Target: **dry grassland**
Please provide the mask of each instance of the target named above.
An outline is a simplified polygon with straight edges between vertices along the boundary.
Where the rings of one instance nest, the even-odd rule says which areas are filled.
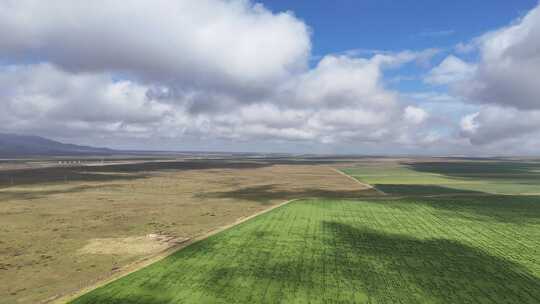
[[[63,168],[51,168],[12,172],[0,172],[0,180],[7,180],[14,176],[17,183],[13,186],[0,183],[0,273],[0,303],[37,303],[76,291],[124,270],[131,265],[190,239],[202,235],[289,199],[308,197],[339,198],[356,197],[375,193],[324,165],[274,165],[262,163],[178,162],[97,167]]]

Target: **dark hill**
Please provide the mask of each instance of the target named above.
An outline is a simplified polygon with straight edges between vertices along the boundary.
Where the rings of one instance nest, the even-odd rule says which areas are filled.
[[[63,143],[37,136],[6,134],[0,133],[0,157],[42,156],[71,155],[109,155],[114,153],[117,151],[107,148],[99,148]]]

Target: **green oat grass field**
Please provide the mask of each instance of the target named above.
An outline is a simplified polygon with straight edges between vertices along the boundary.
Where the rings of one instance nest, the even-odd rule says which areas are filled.
[[[192,245],[159,262],[95,290],[71,302],[75,304],[107,304],[224,303],[522,303],[540,303],[540,197],[493,196],[492,197],[428,198],[390,198],[355,200],[306,200],[294,202]]]
[[[373,185],[378,189],[389,194],[425,195],[432,194],[472,194],[476,195],[483,194],[540,195],[540,161],[503,161],[499,160],[481,161],[469,161],[453,160],[437,161],[431,159],[427,161],[404,160],[398,161],[379,161],[359,162],[351,166],[340,169],[345,173],[363,182]]]

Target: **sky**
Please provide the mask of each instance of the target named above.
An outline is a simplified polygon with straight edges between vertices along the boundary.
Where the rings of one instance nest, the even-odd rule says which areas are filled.
[[[112,147],[117,149],[313,153],[327,154],[442,155],[490,156],[497,155],[538,155],[540,149],[540,7],[537,0],[504,1],[352,0],[333,1],[165,0],[103,0],[81,1],[0,0],[0,132],[38,135],[70,143]]]

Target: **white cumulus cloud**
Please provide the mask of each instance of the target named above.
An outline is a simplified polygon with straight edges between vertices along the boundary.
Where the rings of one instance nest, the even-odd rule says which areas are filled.
[[[472,64],[467,63],[455,56],[449,54],[439,65],[432,69],[424,79],[425,82],[429,84],[442,85],[455,83],[471,77],[476,71],[476,66]]]
[[[427,119],[428,115],[428,113],[423,109],[418,107],[412,106],[407,106],[405,109],[404,116],[406,120],[411,122],[415,124],[419,124],[423,122]]]
[[[183,87],[215,87],[232,90],[257,90],[269,83],[277,83],[291,74],[306,68],[310,50],[309,28],[289,12],[274,14],[260,5],[241,0],[224,1],[210,0],[191,1],[187,0],[106,0],[84,1],[56,0],[47,1],[33,0],[0,1],[0,57],[5,57],[12,61],[34,59],[50,62],[72,72],[120,72],[148,82],[156,81],[174,84]]]
[[[538,77],[540,69],[540,6],[537,6],[522,18],[509,26],[486,34],[476,39],[475,43],[479,49],[481,58],[478,67],[472,77],[458,84],[456,90],[473,102],[488,104],[494,104],[522,109],[540,109],[540,77]]]
[[[310,150],[314,146],[331,146],[370,151],[439,151],[459,151],[538,134],[540,116],[538,72],[539,13],[537,8],[513,25],[477,38],[474,44],[480,51],[480,62],[469,63],[451,54],[428,73],[424,80],[428,84],[451,86],[451,92],[428,91],[405,94],[389,88],[384,73],[410,63],[424,69],[441,50],[363,53],[356,51],[321,56],[318,62],[311,66],[311,29],[291,12],[274,12],[249,0],[106,0],[84,1],[54,0],[0,0],[0,131],[43,135],[72,142],[161,149],[160,143],[167,143],[169,148],[183,149],[189,141],[218,150],[221,143],[257,143],[257,147]],[[456,110],[451,106],[441,107],[441,103],[456,104],[472,100],[476,110],[450,115],[444,109]],[[463,113],[474,113],[459,120]],[[503,107],[514,108],[506,112]]]

